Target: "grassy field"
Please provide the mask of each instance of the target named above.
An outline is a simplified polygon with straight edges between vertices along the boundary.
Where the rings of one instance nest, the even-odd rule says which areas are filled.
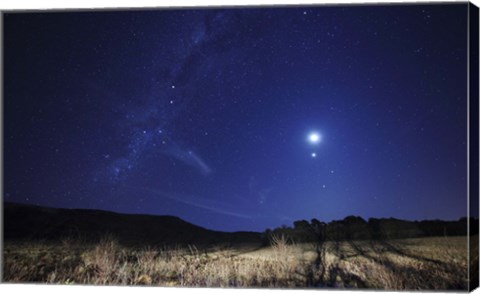
[[[257,243],[238,247],[225,247],[219,246],[201,250],[193,246],[182,248],[148,248],[134,249],[122,246],[111,238],[105,238],[97,244],[89,244],[75,240],[68,240],[55,244],[45,242],[29,243],[15,243],[5,242],[4,253],[4,282],[37,282],[65,284],[94,284],[223,287],[296,287],[300,288],[317,287],[391,289],[436,289],[440,290],[453,289],[467,289],[467,237],[442,237],[377,241],[348,241],[338,242],[328,241],[321,244],[292,244],[280,236],[272,240],[271,246],[261,247]]]

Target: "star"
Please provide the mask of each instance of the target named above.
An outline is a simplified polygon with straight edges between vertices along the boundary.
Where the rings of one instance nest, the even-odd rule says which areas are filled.
[[[316,153],[312,153],[311,156],[311,157],[316,158],[317,154],[316,156]]]

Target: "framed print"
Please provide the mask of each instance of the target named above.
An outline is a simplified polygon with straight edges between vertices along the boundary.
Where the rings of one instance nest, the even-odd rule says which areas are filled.
[[[3,93],[2,283],[15,283],[182,287],[199,287],[456,291],[471,291],[478,286],[478,158],[479,110],[478,7],[468,2],[446,3],[406,3],[118,9],[2,11]]]

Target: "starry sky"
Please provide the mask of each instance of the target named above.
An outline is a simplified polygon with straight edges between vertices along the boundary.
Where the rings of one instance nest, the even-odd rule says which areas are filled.
[[[467,3],[434,5],[255,7],[231,9],[193,9],[7,13],[4,17],[4,201],[55,207],[100,209],[125,213],[173,215],[206,228],[227,231],[247,230],[261,231],[300,219],[328,221],[354,215],[364,217],[393,217],[412,220],[431,219],[457,219],[467,214]]]

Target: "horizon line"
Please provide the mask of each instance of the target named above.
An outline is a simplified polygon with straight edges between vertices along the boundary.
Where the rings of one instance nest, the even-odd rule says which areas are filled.
[[[4,210],[6,205],[10,204],[23,206],[27,206],[51,209],[76,210],[98,211],[122,215],[142,216],[163,217],[172,217],[177,218],[185,222],[190,224],[207,230],[219,232],[232,233],[249,232],[262,233],[268,230],[273,230],[279,228],[285,225],[280,225],[273,228],[266,228],[261,231],[250,231],[246,230],[232,231],[227,231],[212,229],[190,222],[186,220],[179,216],[166,214],[137,213],[121,212],[113,210],[100,209],[94,208],[69,208],[63,207],[45,206],[37,204],[29,204],[20,202],[8,201],[3,200],[2,210]],[[368,222],[373,219],[377,220],[387,219],[391,219],[400,221],[413,222],[433,221],[452,222],[457,222],[463,219],[469,219],[469,216],[462,216],[456,219],[442,219],[438,218],[432,219],[411,220],[398,218],[394,217],[373,217],[365,218],[359,215],[351,215],[347,215],[342,219],[338,219],[327,221],[323,221],[316,218],[304,219],[298,219],[291,221],[291,226],[286,226],[292,228],[295,221],[306,221],[309,223],[314,219],[326,224],[334,222],[342,221],[349,217],[359,217],[366,222]],[[474,217],[470,217],[470,219],[477,219]],[[4,213],[3,215],[3,221],[5,218]]]

